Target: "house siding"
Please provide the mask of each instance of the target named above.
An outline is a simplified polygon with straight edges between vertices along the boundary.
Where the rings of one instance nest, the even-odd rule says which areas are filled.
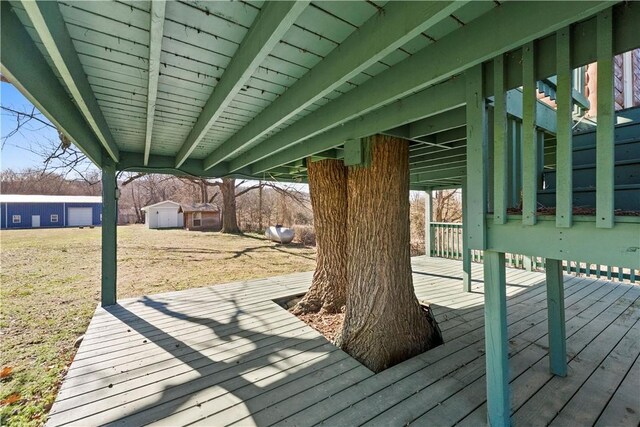
[[[201,231],[207,230],[210,231],[217,231],[221,229],[221,218],[219,212],[201,212],[202,215],[201,220],[201,226],[197,227],[193,227],[193,216],[194,212],[187,212],[183,214],[185,219],[184,224],[184,228],[188,230]]]
[[[36,215],[40,216],[40,228],[59,228],[66,227],[68,223],[68,209],[72,207],[88,207],[92,208],[92,225],[96,226],[101,225],[102,204],[96,203],[25,203],[3,202],[1,205],[1,229],[14,229],[33,228],[32,220],[32,216]],[[21,219],[20,223],[13,223],[13,215],[20,215]],[[51,220],[51,215],[58,215],[58,222],[52,222]]]

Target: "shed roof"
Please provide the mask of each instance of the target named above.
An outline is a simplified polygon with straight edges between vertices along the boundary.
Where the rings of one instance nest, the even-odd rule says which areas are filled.
[[[181,204],[178,212],[186,212],[184,213],[193,212],[218,212],[219,208],[215,205],[208,203],[198,203],[194,204]]]
[[[0,202],[5,203],[97,203],[101,204],[103,199],[99,196],[78,196],[56,195],[24,195],[2,194],[0,197]]]
[[[141,210],[147,210],[150,208],[158,208],[163,206],[164,205],[172,205],[171,207],[177,208],[180,207],[180,204],[176,202],[170,200],[166,200],[154,204],[143,207]]]

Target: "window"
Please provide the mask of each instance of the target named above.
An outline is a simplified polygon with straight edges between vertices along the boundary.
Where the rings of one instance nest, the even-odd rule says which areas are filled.
[[[56,214],[51,214],[50,218],[50,222],[53,223],[57,223],[58,221],[58,215]]]
[[[12,215],[12,223],[21,223],[21,215]]]
[[[201,225],[201,221],[202,213],[200,212],[196,212],[193,214],[193,218],[192,223],[193,223],[193,227],[200,227]]]

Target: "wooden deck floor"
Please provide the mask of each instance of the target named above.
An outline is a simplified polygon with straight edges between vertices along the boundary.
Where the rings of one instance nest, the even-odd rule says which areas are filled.
[[[461,263],[442,259],[414,258],[414,280],[417,297],[432,304],[447,344],[375,375],[271,300],[304,292],[311,280],[310,272],[125,300],[113,308],[97,310],[51,412],[48,425],[143,425],[280,425],[303,426],[323,423],[330,426],[375,425],[483,425],[486,419],[485,400],[482,265],[474,265],[473,293],[461,292]],[[516,425],[568,425],[637,426],[640,419],[640,286],[565,276],[566,317],[570,374],[564,379],[548,374],[544,274],[507,269],[508,319],[513,420]]]

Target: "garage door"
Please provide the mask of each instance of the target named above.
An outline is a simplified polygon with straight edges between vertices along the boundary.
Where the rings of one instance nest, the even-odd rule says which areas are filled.
[[[176,209],[158,209],[158,228],[170,228],[177,227],[177,216]]]
[[[88,226],[92,225],[93,221],[92,214],[92,208],[83,208],[77,207],[73,208],[69,207],[68,210],[68,226]]]

